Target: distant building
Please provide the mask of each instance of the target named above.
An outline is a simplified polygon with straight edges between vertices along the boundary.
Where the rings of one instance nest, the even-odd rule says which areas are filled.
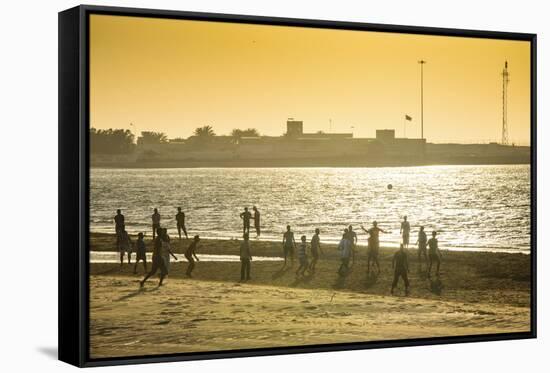
[[[286,135],[290,137],[296,138],[301,136],[303,133],[303,121],[299,121],[292,119],[294,118],[289,118],[287,121],[287,130]]]
[[[376,140],[377,140],[384,143],[385,142],[391,142],[395,140],[395,130],[391,129],[379,129],[381,130],[376,130]]]
[[[408,138],[395,138],[395,130],[391,129],[381,129],[376,131],[376,141],[381,145],[379,152],[386,156],[424,156],[426,144],[426,139]]]
[[[325,133],[320,131],[313,133],[303,133],[303,121],[294,120],[292,117],[287,120],[287,129],[286,136],[293,139],[302,140],[314,140],[316,139],[321,140],[344,139],[349,139],[353,138],[353,133]]]
[[[136,148],[136,161],[147,162],[159,161],[168,162],[182,162],[182,164],[222,164],[247,165],[251,164],[272,165],[336,165],[340,166],[359,165],[390,165],[436,164],[453,163],[458,164],[481,163],[520,163],[529,161],[530,147],[516,147],[497,144],[427,144],[426,139],[412,138],[397,138],[394,129],[377,129],[375,138],[354,138],[352,133],[325,133],[321,131],[310,133],[304,133],[303,121],[289,118],[286,124],[286,134],[282,136],[241,137],[237,142],[233,136],[214,136],[204,140],[194,135],[184,140],[172,141],[161,144],[139,144]]]

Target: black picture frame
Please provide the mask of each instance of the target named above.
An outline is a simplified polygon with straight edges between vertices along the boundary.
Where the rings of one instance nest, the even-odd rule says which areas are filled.
[[[59,238],[58,254],[59,266],[58,276],[59,308],[58,322],[59,360],[81,367],[241,357],[380,348],[536,338],[537,324],[536,271],[537,255],[536,244],[536,183],[537,179],[536,138],[537,104],[536,73],[536,34],[470,30],[318,20],[160,10],[81,5],[59,13],[59,68],[58,72],[59,92]],[[531,255],[531,332],[526,332],[452,337],[445,337],[354,343],[345,343],[309,346],[252,349],[231,351],[189,353],[98,359],[91,359],[89,355],[89,296],[88,292],[89,270],[88,238],[89,234],[89,172],[90,167],[89,150],[89,78],[88,74],[89,18],[90,14],[98,14],[241,23],[384,32],[529,41],[531,46]]]

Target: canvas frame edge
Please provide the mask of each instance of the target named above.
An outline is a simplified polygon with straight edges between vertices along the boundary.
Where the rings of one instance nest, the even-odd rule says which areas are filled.
[[[537,123],[537,34],[505,32],[351,22],[211,13],[85,5],[81,5],[59,13],[58,56],[58,132],[58,183],[58,231],[59,235],[58,252],[58,342],[59,360],[80,367],[87,367],[260,356],[416,346],[511,340],[537,338],[537,302],[536,241]],[[256,349],[94,359],[89,357],[89,295],[88,291],[89,271],[88,265],[89,189],[89,62],[89,18],[90,14],[99,14],[257,24],[401,33],[529,41],[531,46],[531,264],[531,330],[527,332],[413,339]]]

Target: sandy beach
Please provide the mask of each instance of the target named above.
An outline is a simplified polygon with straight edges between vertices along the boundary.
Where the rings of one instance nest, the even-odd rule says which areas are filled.
[[[316,272],[297,280],[292,268],[283,271],[281,262],[252,261],[252,280],[240,285],[240,262],[198,262],[192,280],[184,277],[186,261],[172,262],[169,276],[162,287],[157,287],[157,278],[152,278],[141,291],[138,282],[143,277],[143,267],[138,265],[138,274],[133,274],[133,264],[94,263],[90,265],[90,354],[92,358],[154,354],[334,343],[530,331],[530,255],[519,254],[443,251],[440,281],[432,281],[418,267],[415,249],[409,248],[411,295],[404,298],[402,283],[395,297],[389,294],[392,279],[391,258],[396,249],[380,249],[381,274],[375,279],[366,276],[366,247],[358,246],[355,264],[346,278],[340,278],[336,272],[339,266],[338,253],[334,245],[323,245],[324,254],[319,261]],[[198,252],[204,254],[238,255],[238,240],[202,240]],[[252,254],[260,256],[281,256],[281,243],[251,240]],[[92,251],[115,251],[114,235],[91,234],[90,245]],[[191,241],[172,239],[174,252],[181,253]]]

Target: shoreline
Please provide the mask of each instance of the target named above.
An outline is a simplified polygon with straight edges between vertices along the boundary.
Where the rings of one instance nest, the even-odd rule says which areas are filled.
[[[509,247],[511,248],[477,248],[453,247],[449,248],[441,249],[442,252],[452,252],[489,253],[530,255],[530,251]],[[210,242],[211,241],[227,241],[236,242],[242,240],[241,236],[237,234],[230,237],[212,237],[204,236],[199,232],[202,241]],[[281,240],[269,238],[266,239],[262,238],[256,239],[255,237],[250,239],[250,243],[266,243],[274,245],[281,245]],[[89,231],[90,237],[100,237],[113,236],[113,234],[99,231],[95,231],[90,233]],[[399,248],[398,244],[392,245],[387,245],[386,243],[382,243],[380,249],[387,250],[396,250]],[[321,242],[327,245],[337,246],[339,239],[331,239],[323,240],[323,237]],[[138,229],[135,231],[128,232],[133,241],[137,238],[137,232],[142,231]],[[366,250],[367,245],[363,243],[366,240],[362,240],[357,246]],[[415,246],[411,245],[408,250],[416,250]],[[175,237],[171,236],[172,239],[180,241],[179,240],[176,234]],[[145,238],[150,239],[151,235]],[[192,236],[189,232],[189,237],[193,237]],[[184,238],[181,242],[185,242]]]
[[[403,283],[399,282],[395,297],[389,294],[393,276],[391,262],[395,249],[381,248],[379,256],[381,271],[377,277],[367,276],[365,249],[359,246],[355,263],[345,277],[338,276],[339,256],[335,245],[322,245],[324,253],[320,258],[315,272],[298,279],[294,273],[298,266],[284,269],[281,262],[251,260],[251,281],[240,283],[240,262],[197,261],[192,279],[184,276],[188,263],[184,260],[171,262],[169,274],[162,287],[157,286],[158,278],[154,275],[141,289],[139,283],[145,272],[141,263],[137,267],[137,274],[133,274],[134,265],[111,263],[90,263],[90,353],[92,357],[107,357],[275,347],[483,334],[526,332],[530,331],[531,311],[531,255],[497,253],[448,251],[443,253],[440,278],[429,279],[424,270],[418,270],[416,250],[409,248],[411,294],[405,297]],[[201,240],[197,254],[239,255],[239,240]],[[251,240],[252,256],[281,256],[281,244]],[[90,234],[90,249],[97,251],[113,251],[115,235]],[[191,241],[172,239],[173,252],[182,253]],[[146,239],[147,251],[151,252],[151,240]]]
[[[524,254],[493,253],[487,252],[442,251],[441,277],[439,286],[427,277],[425,264],[419,272],[417,250],[410,247],[408,251],[411,286],[411,296],[421,298],[477,301],[488,301],[528,306],[530,302],[531,256]],[[388,295],[393,276],[391,262],[396,249],[381,247],[379,253],[381,272],[378,278],[367,278],[366,273],[367,264],[366,247],[359,245],[357,249],[356,260],[349,275],[340,279],[336,272],[340,264],[340,256],[335,244],[322,244],[323,254],[319,260],[316,273],[299,281],[295,278],[294,271],[298,266],[297,260],[293,268],[282,269],[282,263],[274,261],[252,261],[252,284],[256,284],[314,289],[330,289],[384,295]],[[198,262],[193,275],[195,279],[222,282],[238,282],[240,274],[240,262]],[[239,240],[201,240],[197,253],[212,255],[239,255]],[[119,264],[109,263],[90,263],[90,275],[99,275],[103,274],[140,277],[144,271],[142,265],[138,265],[138,275],[132,275],[133,265],[129,265],[125,263],[121,269]],[[282,257],[282,248],[280,243],[250,240],[252,255],[267,257]],[[115,251],[115,235],[93,234],[90,237],[90,250],[95,251]],[[172,262],[169,278],[184,278],[188,262],[184,261]],[[192,240],[173,238],[171,243],[174,254],[182,254]],[[152,251],[152,242],[146,238],[147,252]]]
[[[192,160],[190,161],[149,161],[145,162],[127,161],[115,161],[111,162],[99,161],[92,161],[89,168],[120,169],[152,169],[157,168],[161,169],[182,168],[188,169],[201,168],[376,168],[399,167],[445,166],[465,166],[470,165],[474,166],[515,165],[528,165],[532,163],[530,157],[497,157],[497,159],[490,157],[484,157],[476,159],[470,159],[466,157],[445,161],[425,161],[421,162],[399,161],[367,162],[363,160],[344,160],[340,162],[326,161],[321,160],[309,162],[291,159],[282,161],[258,160],[247,162],[241,160],[237,161],[227,160],[229,161],[208,162]]]

